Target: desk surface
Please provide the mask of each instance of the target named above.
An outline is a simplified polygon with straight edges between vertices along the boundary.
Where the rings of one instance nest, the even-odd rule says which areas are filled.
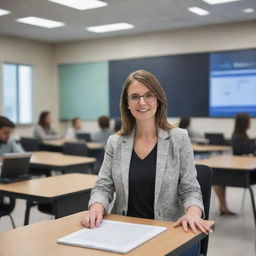
[[[31,164],[36,164],[52,166],[61,166],[61,167],[77,165],[84,164],[92,163],[96,161],[96,159],[94,158],[89,157],[85,157],[69,155],[64,154],[55,152],[39,151],[37,152],[33,152],[33,154],[31,160]]]
[[[10,192],[21,195],[32,196],[36,196],[48,198],[52,198],[89,189],[90,189],[94,186],[97,176],[88,174],[68,174],[64,175],[56,176],[51,177],[36,179],[8,184],[0,184],[0,191]]]
[[[57,239],[71,233],[81,229],[80,221],[85,212],[82,212],[55,220],[45,221],[8,231],[4,233],[0,234],[0,256],[22,256],[24,255],[29,256],[40,255],[55,256],[57,255],[66,256],[96,256],[101,255],[116,256],[121,254],[84,248],[62,245],[56,243]],[[172,222],[168,222],[153,220],[136,218],[114,215],[109,215],[105,218],[111,220],[124,221],[152,225],[166,226],[168,228],[166,231],[125,255],[130,256],[162,256],[172,251],[193,239],[201,240],[202,238],[201,233],[195,234],[191,232],[185,233],[181,227],[175,229]]]
[[[201,160],[197,160],[196,163],[197,164],[207,165],[213,168],[231,169],[248,170],[255,170],[256,168],[256,157],[244,156],[223,155],[222,155],[220,156],[218,156],[205,159]]]
[[[79,142],[76,140],[66,140],[62,138],[63,139],[51,140],[44,140],[43,143],[45,145],[56,146],[61,147],[63,146],[65,142]],[[104,145],[100,143],[92,142],[86,142],[86,146],[90,149],[103,149],[104,147]]]
[[[230,151],[233,149],[229,146],[215,145],[206,145],[192,144],[192,147],[195,152],[213,152],[226,151]]]

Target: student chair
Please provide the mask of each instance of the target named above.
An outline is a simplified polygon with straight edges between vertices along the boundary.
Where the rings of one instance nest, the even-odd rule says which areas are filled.
[[[14,221],[11,215],[11,213],[14,209],[15,205],[15,199],[11,198],[9,198],[8,196],[9,202],[5,202],[4,198],[5,200],[7,197],[0,197],[0,218],[4,216],[8,216],[10,217],[13,228],[16,228]]]
[[[81,143],[77,142],[68,142],[64,144],[63,152],[64,154],[80,156],[88,156],[88,149],[85,143],[86,142]]]
[[[89,133],[77,133],[76,136],[78,140],[83,140],[87,142],[91,142],[92,141],[91,136]]]
[[[21,137],[20,140],[20,142],[24,150],[27,151],[31,152],[34,151],[39,151],[40,149],[40,145],[41,141],[35,138],[23,137]]]
[[[211,195],[211,191],[213,176],[213,172],[211,168],[207,166],[203,165],[196,165],[197,175],[197,179],[200,185],[202,194],[204,207],[205,215],[205,219],[207,220],[209,219],[210,203]],[[200,255],[205,256],[207,255],[208,245],[209,236],[207,236],[207,237],[202,240],[201,239],[201,244]]]
[[[205,133],[205,138],[209,140],[209,144],[212,145],[228,145],[228,144],[224,137],[223,133]]]

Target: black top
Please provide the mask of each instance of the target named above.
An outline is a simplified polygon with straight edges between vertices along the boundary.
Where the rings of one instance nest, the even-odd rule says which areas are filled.
[[[249,139],[247,139],[240,135],[233,135],[232,138],[231,142],[233,151],[234,156],[235,155],[252,154],[256,154],[256,146],[254,141]]]
[[[130,165],[129,176],[129,195],[128,208],[127,215],[129,216],[145,218],[154,219],[154,202],[155,180],[156,169],[157,151],[157,143],[152,150],[143,160],[139,158],[133,149]]]

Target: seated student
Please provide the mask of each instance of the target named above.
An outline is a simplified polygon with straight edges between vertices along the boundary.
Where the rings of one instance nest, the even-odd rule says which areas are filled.
[[[76,134],[82,131],[82,120],[79,118],[77,117],[72,119],[71,124],[72,126],[68,128],[67,133],[66,131],[65,139],[70,140],[75,139],[77,138]]]
[[[0,156],[2,156],[6,153],[17,153],[24,152],[20,144],[16,143],[13,139],[10,139],[10,136],[12,131],[15,127],[15,124],[7,118],[3,116],[0,116]]]
[[[60,137],[51,127],[52,120],[51,113],[48,111],[44,111],[40,113],[38,124],[35,126],[34,133],[35,138],[43,140],[59,139]]]
[[[98,124],[101,130],[97,132],[91,134],[92,141],[104,144],[106,144],[109,137],[109,136],[113,134],[113,133],[110,129],[109,131],[110,122],[109,117],[105,116],[102,116],[98,118]]]
[[[231,140],[232,149],[234,155],[248,155],[252,154],[256,155],[256,146],[254,141],[249,139],[248,134],[247,136],[247,131],[250,127],[250,115],[246,113],[238,113],[236,116],[235,121],[235,125]],[[214,186],[215,191],[218,197],[220,205],[220,214],[223,215],[237,215],[229,210],[227,206],[226,199],[226,190],[225,186]]]
[[[181,118],[179,122],[179,128],[186,129],[188,133],[189,137],[192,143],[193,142],[207,142],[204,140],[204,136],[197,132],[196,132],[190,128],[190,117],[185,116],[181,117]]]
[[[256,155],[256,146],[255,141],[250,139],[247,134],[247,130],[250,128],[250,115],[246,113],[240,113],[236,115],[235,121],[235,125],[231,141],[233,153],[235,155],[245,155],[252,154]]]

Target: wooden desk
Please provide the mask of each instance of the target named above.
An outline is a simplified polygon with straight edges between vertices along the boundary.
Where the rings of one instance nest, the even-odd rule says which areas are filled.
[[[36,168],[52,169],[56,170],[65,171],[69,170],[70,171],[76,168],[81,170],[85,169],[87,165],[94,163],[97,159],[90,157],[85,157],[69,155],[64,154],[55,152],[39,151],[37,152],[33,152],[33,154],[30,162],[31,164],[31,168],[38,169]]]
[[[196,164],[201,164],[210,166],[214,171],[213,184],[219,185],[248,188],[250,192],[255,224],[256,226],[256,213],[254,195],[252,190],[251,185],[256,184],[256,157],[242,156],[223,155],[205,159],[196,161]]]
[[[58,148],[62,149],[66,141],[67,142],[78,142],[78,140],[71,140],[59,139],[57,140],[45,140],[43,141],[43,145],[49,147],[53,146],[54,147],[60,147]],[[104,145],[100,143],[92,142],[87,142],[85,143],[89,150],[100,150],[104,149]]]
[[[8,231],[4,233],[0,234],[0,256],[35,256],[54,256],[58,255],[65,256],[99,256],[120,256],[121,254],[78,247],[56,244],[57,239],[71,233],[81,229],[80,221],[85,212],[81,212],[79,213],[55,220],[45,221]],[[191,232],[185,233],[180,226],[179,228],[173,228],[173,222],[158,221],[154,220],[136,218],[114,215],[107,215],[105,219],[152,225],[164,226],[168,228],[166,231],[126,254],[128,256],[161,256],[166,255],[173,256],[177,256],[189,247],[204,238],[206,236],[201,233],[195,234]]]
[[[221,152],[225,152],[230,151],[233,149],[229,146],[215,145],[206,145],[192,144],[192,147],[195,154],[206,153]]]
[[[36,201],[40,203],[53,203],[53,212],[56,218],[62,217],[82,210],[86,210],[87,208],[89,196],[91,189],[94,185],[98,176],[86,174],[67,174],[58,176],[37,179],[33,179],[28,181],[19,182],[8,184],[0,184],[0,196],[8,196],[14,198],[18,198],[27,200],[27,206],[26,210],[25,215],[24,225],[28,225],[31,202]]]

